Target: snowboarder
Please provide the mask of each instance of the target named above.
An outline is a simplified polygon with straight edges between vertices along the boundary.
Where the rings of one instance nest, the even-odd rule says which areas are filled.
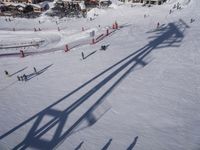
[[[82,59],[85,59],[84,54],[82,51],[81,55],[82,53]]]
[[[4,71],[6,76],[9,76],[9,74],[7,70]]]

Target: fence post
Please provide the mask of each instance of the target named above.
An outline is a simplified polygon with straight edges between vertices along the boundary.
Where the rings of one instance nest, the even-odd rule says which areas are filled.
[[[115,28],[118,29],[118,24],[119,23],[115,22]]]
[[[113,23],[112,28],[115,29],[115,24],[114,25]]]

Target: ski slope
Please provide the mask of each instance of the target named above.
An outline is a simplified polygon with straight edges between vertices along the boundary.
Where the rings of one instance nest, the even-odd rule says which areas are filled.
[[[16,18],[10,22],[6,22],[4,17],[0,17],[0,46],[4,46],[0,51],[0,149],[24,149],[93,150],[130,150],[134,149],[143,150],[149,149],[156,150],[200,150],[200,75],[200,35],[199,27],[200,23],[200,2],[196,0],[169,0],[161,6],[146,7],[136,4],[132,7],[128,4],[114,4],[110,8],[102,10],[93,10],[89,13],[93,18],[92,22],[88,18],[70,19],[49,18],[43,15],[39,18],[29,20]],[[107,28],[113,32],[95,44],[91,44],[90,32],[95,30],[96,36],[106,33]],[[18,53],[22,48],[26,52],[40,52],[21,58]],[[112,25],[116,20],[120,27],[117,31],[111,29]],[[27,74],[27,81],[18,81],[16,76],[21,76]],[[68,52],[64,52],[64,46],[71,43],[73,47]],[[182,9],[178,10],[172,7],[179,2]],[[24,46],[24,44],[33,44],[38,42],[40,46]],[[107,45],[107,50],[100,50],[101,45]],[[43,30],[34,32],[33,28],[40,28]],[[9,76],[5,75],[4,70],[9,71]],[[85,59],[80,55],[83,51]],[[34,73],[34,66],[38,73]],[[168,14],[171,8],[173,13]],[[6,54],[15,54],[10,57]],[[17,31],[12,31],[14,26]],[[61,31],[56,30],[59,26]],[[160,25],[157,29],[158,21]]]

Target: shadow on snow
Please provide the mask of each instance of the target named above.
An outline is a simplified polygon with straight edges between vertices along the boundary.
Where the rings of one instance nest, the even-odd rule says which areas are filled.
[[[66,138],[70,136],[79,125],[85,120],[89,122],[89,126],[94,124],[97,120],[93,114],[94,111],[104,100],[121,81],[138,65],[144,66],[148,64],[144,60],[153,50],[160,49],[166,47],[180,46],[180,43],[184,37],[182,30],[188,27],[183,24],[181,21],[174,23],[170,23],[165,26],[163,26],[159,29],[151,32],[157,35],[150,37],[151,41],[146,45],[140,49],[134,52],[125,58],[121,60],[112,66],[108,68],[79,87],[65,96],[49,106],[28,119],[7,132],[0,136],[0,140],[17,130],[21,127],[25,125],[34,119],[35,120],[31,128],[22,142],[16,145],[13,149],[25,149],[31,147],[38,149],[53,149],[59,146]],[[98,99],[96,101],[87,111],[66,130],[64,129],[67,119],[71,113],[75,110],[89,98],[105,85],[107,83],[122,71],[125,71],[111,87]],[[85,86],[93,81],[110,70],[114,68],[114,67],[118,67],[106,77],[78,99],[63,111],[54,109],[53,107],[67,98],[81,89]],[[46,140],[41,137],[48,133],[52,128],[56,128],[56,129],[51,140]],[[54,118],[42,125],[42,120],[47,116],[50,116]],[[132,149],[137,141],[137,138],[135,138],[134,142],[130,145],[128,149]],[[109,146],[112,140],[106,144],[104,149]]]

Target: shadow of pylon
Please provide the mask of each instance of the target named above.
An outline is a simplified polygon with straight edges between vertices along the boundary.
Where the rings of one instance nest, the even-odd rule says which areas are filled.
[[[127,75],[138,65],[146,66],[147,64],[144,59],[154,50],[159,48],[158,47],[164,43],[166,47],[170,47],[174,44],[180,43],[184,37],[184,35],[179,28],[183,28],[181,24],[176,25],[175,23],[169,23],[165,29],[166,30],[159,30],[160,33],[155,36],[155,39],[151,41],[146,45],[115,64],[82,85],[66,96],[60,99],[56,102],[35,115],[30,118],[13,129],[9,131],[0,137],[2,138],[10,134],[22,126],[34,119],[36,119],[24,140],[13,149],[26,149],[27,147],[31,147],[39,149],[53,149],[61,144],[67,137],[71,135],[76,128],[83,122],[83,120],[87,119],[90,114],[94,112],[94,110],[102,104],[104,100],[122,80],[124,80]],[[67,130],[63,131],[68,117],[69,117],[70,113],[74,111],[90,97],[110,81],[118,75],[118,78],[102,96],[77,120]],[[103,74],[117,66],[120,66],[117,68],[87,92],[67,108],[63,111],[53,109],[53,105],[54,106],[59,103],[91,82],[95,79],[99,77]],[[57,126],[55,131],[51,140],[46,140],[41,137],[45,135],[49,131]],[[43,122],[45,116],[51,116],[54,118],[42,125],[42,120]],[[121,75],[119,73],[123,71],[125,72]]]

